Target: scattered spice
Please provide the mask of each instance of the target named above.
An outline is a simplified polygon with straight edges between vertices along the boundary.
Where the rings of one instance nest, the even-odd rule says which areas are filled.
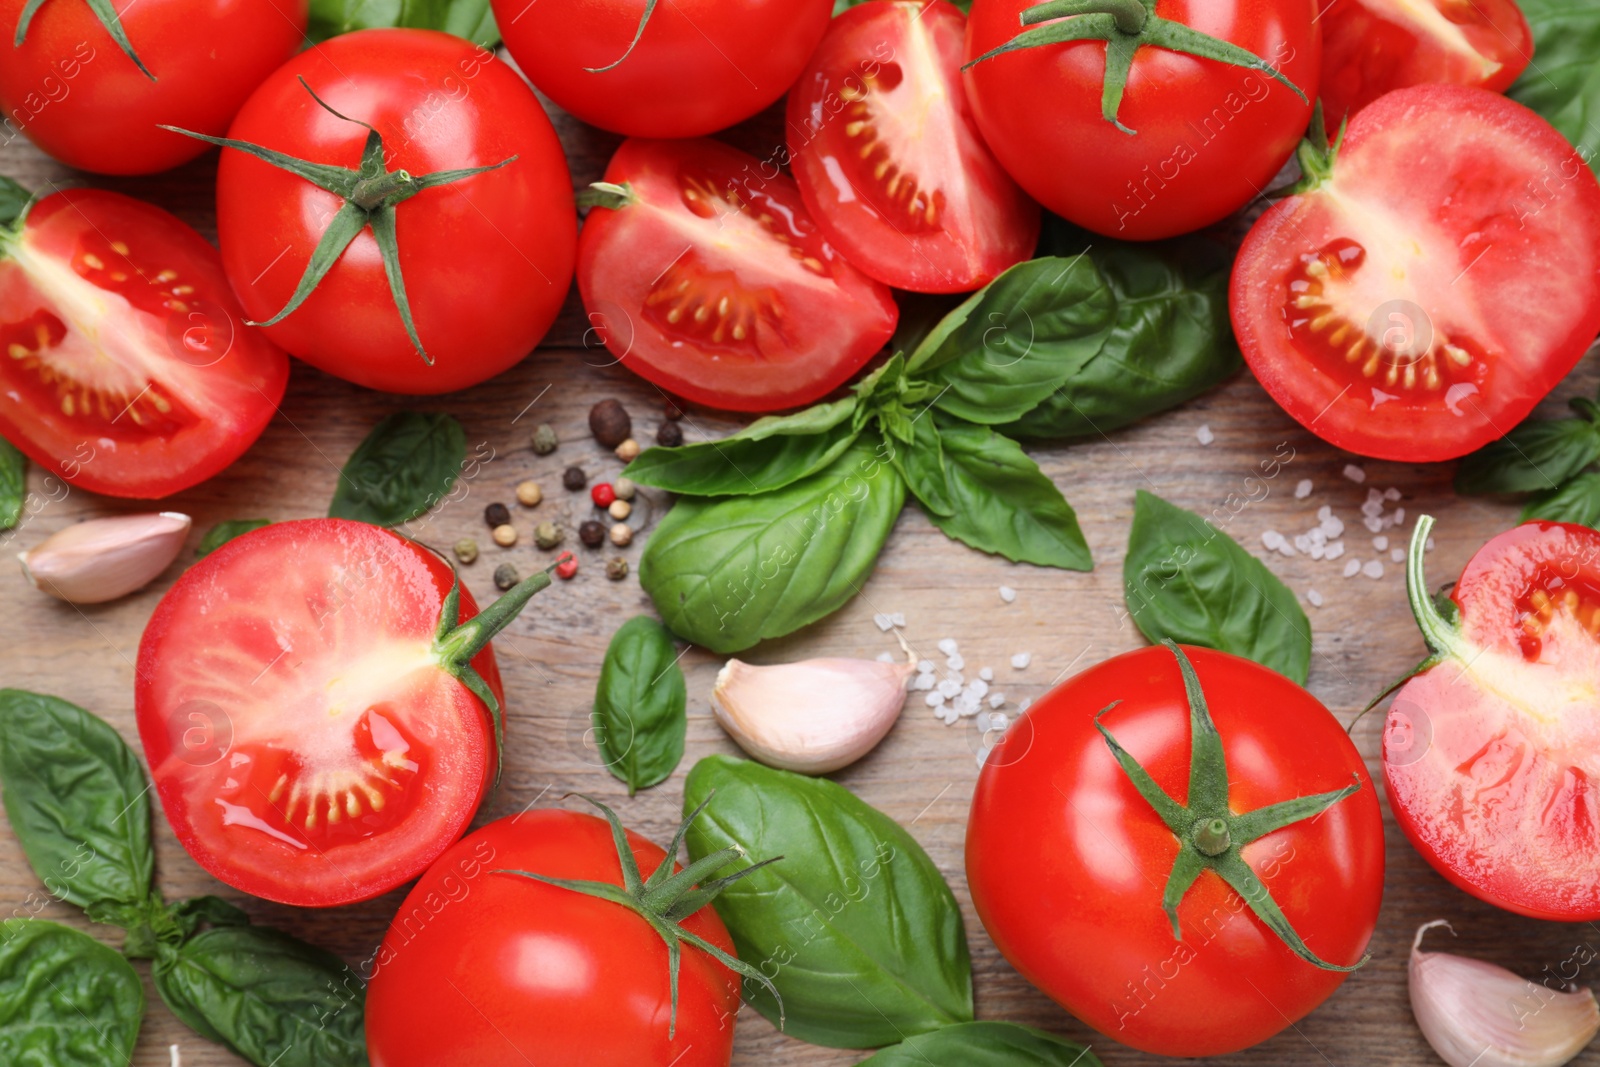
[[[611,542],[619,547],[624,547],[631,543],[633,533],[630,527],[624,523],[618,522],[610,528],[609,535]]]
[[[641,447],[635,438],[629,437],[613,449],[617,457],[624,462],[630,462],[640,454]]]
[[[580,565],[577,557],[568,552],[561,556],[556,567],[556,574],[559,579],[569,580],[575,576]]]
[[[570,491],[579,491],[587,485],[588,477],[585,471],[581,467],[571,466],[564,471],[562,477],[563,486]]]
[[[596,507],[604,508],[609,507],[617,497],[613,486],[608,483],[598,483],[590,489],[591,499]]]
[[[658,445],[665,447],[677,447],[682,445],[684,440],[682,430],[678,423],[673,421],[663,422],[658,429],[656,437]]]
[[[539,425],[534,431],[531,439],[533,451],[539,455],[547,455],[554,452],[558,446],[558,438],[552,427],[548,423]]]
[[[664,403],[663,408],[664,417],[670,421],[677,421],[683,418],[684,412],[680,405],[668,398]]]
[[[479,547],[476,541],[470,538],[464,538],[457,541],[453,547],[454,554],[462,564],[472,564],[479,556]]]
[[[579,525],[578,535],[581,542],[586,546],[592,548],[598,547],[606,540],[606,528],[601,522],[594,520],[587,520]]]
[[[502,547],[511,547],[517,542],[517,533],[515,529],[509,522],[495,527],[492,532],[492,538],[496,544]]]
[[[484,513],[486,524],[492,529],[508,524],[510,520],[509,510],[505,504],[499,502],[489,503]]]
[[[620,556],[616,556],[607,561],[606,568],[606,577],[613,581],[620,581],[626,578],[630,571],[628,560]]]
[[[538,483],[532,480],[526,480],[516,485],[515,494],[518,502],[525,507],[535,507],[542,501],[542,490]]]
[[[546,521],[537,525],[534,531],[535,544],[541,549],[546,550],[554,549],[564,540],[564,531],[557,523]]]
[[[626,477],[618,477],[613,484],[613,488],[616,498],[624,500],[632,501],[636,493],[636,485],[632,480]]]
[[[597,442],[608,448],[615,448],[630,437],[632,432],[632,423],[630,417],[620,401],[614,398],[606,398],[595,404],[589,414],[589,422],[590,430]]]
[[[495,586],[502,591],[511,589],[519,583],[520,577],[517,568],[509,563],[502,563],[496,567],[493,577]]]
[[[616,499],[611,502],[608,508],[608,511],[611,517],[619,522],[625,520],[630,516],[632,510],[632,506],[627,500]]]

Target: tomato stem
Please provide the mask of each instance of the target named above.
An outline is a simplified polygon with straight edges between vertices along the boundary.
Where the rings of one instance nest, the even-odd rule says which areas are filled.
[[[123,52],[150,81],[157,81],[156,76],[148,70],[133,48],[124,28],[119,15],[110,0],[86,0],[92,12]],[[20,14],[13,42],[15,48],[23,46],[31,21],[45,0],[28,0]]]
[[[602,73],[612,70],[629,57],[641,38],[646,26],[650,20],[656,7],[657,0],[648,0],[637,26],[634,36],[621,56],[612,62],[602,67],[585,67],[585,71],[589,73]]]
[[[1433,516],[1424,514],[1418,517],[1414,527],[1407,555],[1406,574],[1408,599],[1415,619],[1430,649],[1434,652],[1463,659],[1463,641],[1458,627],[1444,618],[1427,589],[1424,572],[1427,541],[1435,522]]]

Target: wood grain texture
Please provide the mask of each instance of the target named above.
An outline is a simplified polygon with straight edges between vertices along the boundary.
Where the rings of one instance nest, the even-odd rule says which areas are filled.
[[[872,623],[875,612],[905,613],[907,639],[927,657],[942,636],[958,638],[970,669],[991,664],[1008,699],[1039,696],[1056,679],[1144,643],[1122,613],[1121,568],[1136,487],[1202,512],[1240,507],[1226,531],[1260,555],[1260,532],[1270,527],[1291,535],[1315,524],[1315,508],[1329,503],[1345,520],[1352,555],[1373,558],[1358,511],[1367,491],[1340,476],[1350,458],[1301,430],[1245,374],[1174,412],[1090,443],[1036,448],[1034,456],[1074,503],[1098,565],[1092,573],[1068,573],[1006,563],[951,542],[908,506],[862,595],[830,619],[752,653],[761,661],[893,651],[895,642]],[[463,576],[480,600],[492,596],[491,570],[506,559],[527,571],[549,559],[532,546],[531,525],[546,517],[574,526],[588,511],[586,495],[563,491],[559,471],[573,463],[609,479],[622,466],[588,437],[586,412],[603,395],[622,398],[645,441],[661,420],[661,395],[585,342],[586,322],[574,295],[545,346],[507,374],[467,392],[421,401],[364,391],[297,363],[281,411],[251,451],[223,475],[162,503],[195,517],[191,543],[178,563],[148,589],[113,604],[77,609],[35,593],[15,571],[0,577],[0,677],[4,684],[57,694],[99,713],[133,742],[133,665],[143,624],[213,522],[233,518],[287,519],[324,514],[342,461],[380,417],[408,407],[452,412],[466,425],[469,446],[494,450],[463,498],[411,525],[409,533],[442,548],[464,535],[477,538],[485,553]],[[495,643],[508,694],[508,760],[504,784],[479,817],[483,822],[582,788],[613,803],[631,827],[664,842],[678,822],[683,777],[697,757],[735,750],[712,720],[708,699],[719,660],[696,648],[683,657],[689,691],[688,755],[670,780],[630,800],[585,740],[596,678],[609,636],[624,619],[652,608],[634,579],[612,583],[602,573],[607,551],[580,551],[582,572],[546,593]],[[1276,1038],[1225,1062],[1251,1066],[1436,1064],[1411,1020],[1404,980],[1408,944],[1418,924],[1441,916],[1456,925],[1455,950],[1493,960],[1535,979],[1600,941],[1597,926],[1538,922],[1496,911],[1449,886],[1411,850],[1386,809],[1387,889],[1371,965],[1352,977],[1322,1009]],[[947,729],[914,698],[887,741],[837,779],[909,828],[948,877],[967,915],[980,1017],[1025,1022],[1089,1042],[1110,1066],[1160,1063],[1090,1032],[1022,980],[1001,958],[972,913],[963,873],[962,844],[980,740],[969,720]],[[1302,596],[1315,586],[1327,604],[1309,611],[1316,640],[1309,687],[1344,722],[1424,650],[1405,605],[1402,568],[1388,561],[1383,579],[1341,578],[1341,564],[1272,556],[1267,564]],[[245,898],[198,870],[157,815],[158,882],[169,898],[213,892],[240,903],[254,916],[358,961],[370,956],[404,893],[333,911],[304,911]],[[1425,510],[1440,519],[1429,574],[1446,581],[1482,541],[1515,521],[1514,507],[1451,495],[1451,466],[1366,462],[1367,486],[1399,488],[1409,519]],[[19,139],[0,149],[0,170],[33,187],[90,182],[151,199],[212,234],[212,157],[151,179],[105,180],[70,174]],[[810,1047],[785,1037],[748,1009],[740,1017],[735,1064],[805,1067],[856,1063],[863,1054]],[[134,1064],[163,1067],[175,1042],[189,1067],[221,1067],[241,1062],[184,1029],[150,991],[151,1006]],[[89,929],[78,910],[47,901],[9,830],[0,833],[0,904]],[[82,518],[140,508],[75,491],[3,539],[15,552]],[[597,178],[617,140],[557,116],[579,186]],[[491,545],[481,509],[496,499],[510,504],[523,539],[510,551]],[[691,412],[684,424],[690,441],[722,435],[736,424],[709,413]],[[770,113],[729,137],[749,149],[773,142],[777,118]],[[511,487],[529,476],[545,487],[545,502],[531,512],[515,507]],[[539,422],[551,423],[564,443],[552,456],[533,455],[528,436]],[[1379,716],[1358,725],[1354,737],[1377,775]],[[1598,376],[1592,354],[1555,397],[1593,391]],[[1247,483],[1281,447],[1294,455],[1274,479]],[[648,493],[642,526],[658,517],[666,501]],[[1316,485],[1308,501],[1292,498],[1301,477]],[[1034,657],[1024,672],[1008,666],[1018,650]],[[1216,435],[1209,448],[1196,443],[1202,424]],[[1019,591],[1015,604],[1001,603],[1001,584]],[[1600,1051],[1592,1048],[1576,1062],[1596,1067]],[[636,564],[644,536],[622,553]]]

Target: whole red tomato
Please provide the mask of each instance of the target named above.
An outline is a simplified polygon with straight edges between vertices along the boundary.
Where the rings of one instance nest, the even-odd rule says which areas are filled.
[[[362,164],[369,123],[382,138],[377,190],[406,198],[389,208],[403,298],[399,298],[379,240],[383,200],[302,303],[266,331],[289,352],[330,373],[379,390],[428,395],[457,390],[498,374],[524,358],[549,329],[570,287],[577,228],[569,175],[560,143],[538,100],[515,73],[492,54],[452,35],[423,30],[377,29],[341,35],[301,54],[264,81],[239,112],[228,137],[319,164],[355,169]],[[281,313],[299,292],[317,246],[344,208],[370,202],[360,194],[345,196],[232,147],[223,151],[217,177],[218,234],[227,274],[251,318],[265,323]],[[493,168],[426,187],[426,176],[473,168]],[[407,303],[414,319],[415,342],[400,312]]]
[[[367,1045],[372,1067],[525,1067],[528,1063],[593,1067],[728,1067],[739,1003],[739,975],[707,951],[707,947],[743,971],[754,970],[734,959],[731,937],[712,908],[704,906],[678,921],[644,914],[603,894],[623,894],[653,872],[652,886],[677,868],[660,847],[624,829],[608,808],[606,818],[546,808],[495,821],[458,843],[423,876],[400,909],[373,961],[366,1003]],[[682,942],[675,1003],[668,945],[662,930]],[[552,885],[544,879],[574,880],[578,887]],[[625,834],[626,852],[619,856],[618,841]]]
[[[160,123],[220,136],[252,90],[301,46],[307,25],[309,0],[141,0],[119,3],[115,22],[127,45],[120,43],[85,0],[51,0],[41,6],[21,0],[0,0],[0,107],[6,119],[44,151],[72,167],[107,174],[146,174],[171,168],[204,152],[204,144],[158,128]],[[19,41],[14,41],[30,8],[35,8]]]
[[[665,138],[699,137],[730,126],[759,112],[779,99],[796,79],[829,24],[833,0],[593,0],[494,0],[493,10],[508,51],[534,84],[567,112],[600,128],[630,136]]]
[[[1360,962],[1375,926],[1382,890],[1384,855],[1380,809],[1362,759],[1336,719],[1309,693],[1270,669],[1222,652],[1171,645],[1126,653],[1078,674],[1034,704],[991,752],[977,783],[966,844],[967,871],[977,912],[1001,951],[1028,979],[1089,1025],[1121,1042],[1149,1052],[1182,1057],[1219,1055],[1257,1044],[1314,1010]],[[1148,772],[1150,794],[1132,776]]]
[[[86,189],[64,190],[34,202],[19,229],[11,215],[27,203],[25,190],[0,177],[0,388],[0,434],[52,474],[89,491],[124,497],[159,498],[190,487],[226,468],[256,440],[275,413],[288,379],[288,359],[265,336],[247,326],[213,247],[185,223],[157,207],[116,193]]]
[[[1043,23],[1028,34],[1061,34],[1091,27],[1111,38],[1036,44],[985,59],[965,68],[966,85],[979,128],[1002,165],[1023,188],[1047,208],[1084,227],[1109,236],[1140,241],[1190,232],[1222,219],[1260,194],[1293,152],[1309,120],[1319,78],[1321,49],[1312,0],[1154,0],[1152,14],[1145,0],[1111,0],[1108,12]],[[969,16],[966,53],[969,63],[1017,38],[1024,18],[1047,9],[1052,0],[974,0]],[[1141,42],[1162,19],[1213,39],[1237,47],[1272,70],[1233,65]],[[1107,109],[1103,85],[1126,70],[1126,82],[1118,107]],[[1144,24],[1138,35],[1121,29],[1123,18]],[[1131,60],[1131,66],[1107,62],[1110,49]]]

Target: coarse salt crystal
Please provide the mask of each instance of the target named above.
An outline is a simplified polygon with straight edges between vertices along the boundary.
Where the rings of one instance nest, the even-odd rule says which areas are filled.
[[[1346,563],[1343,572],[1343,576],[1347,578],[1351,577],[1358,573],[1361,569],[1361,564],[1358,560],[1352,559]]]
[[[1401,499],[1402,495],[1400,490],[1395,487],[1390,487],[1385,490],[1383,494],[1385,498],[1390,501],[1397,501]]]
[[[1398,563],[1403,563],[1406,557],[1406,553],[1404,549],[1397,547],[1391,550],[1390,555],[1392,561]]]
[[[1405,508],[1396,508],[1393,514],[1393,520],[1396,525],[1400,525],[1404,523],[1405,515]]]
[[[930,660],[925,659],[918,661],[916,666],[919,673],[924,674],[932,674],[935,670],[935,664]]]
[[[1382,520],[1375,516],[1368,516],[1363,520],[1363,524],[1371,533],[1377,533],[1383,529],[1384,525]]]
[[[947,656],[956,655],[958,648],[957,642],[951,638],[944,638],[939,641],[937,646],[940,651]]]
[[[1341,540],[1329,544],[1326,549],[1324,559],[1331,560],[1339,558],[1344,552],[1344,546]]]
[[[955,698],[961,691],[962,687],[960,683],[948,678],[938,683],[937,691],[945,698]]]
[[[1344,522],[1336,516],[1329,516],[1323,520],[1318,528],[1330,539],[1341,536],[1345,528]]]
[[[1002,601],[1009,604],[1015,601],[1017,596],[1016,590],[1008,586],[1001,586],[999,589],[999,595]]]
[[[1294,547],[1301,552],[1309,552],[1312,546],[1312,542],[1306,534],[1296,535],[1293,541]]]
[[[994,676],[992,668],[986,667],[979,670],[978,677],[985,682],[992,681]]]
[[[965,678],[963,674],[957,671],[950,671],[946,673],[945,680],[960,685],[964,684]]]
[[[1324,558],[1326,554],[1326,546],[1322,544],[1314,544],[1311,548],[1309,552],[1310,557],[1314,560],[1319,560]]]
[[[996,709],[1003,707],[1005,703],[1005,696],[1001,693],[994,693],[989,695],[988,702],[990,707]]]
[[[1332,515],[1332,510],[1330,505],[1324,505],[1318,508],[1317,518],[1322,521],[1328,520]]]
[[[1313,606],[1320,607],[1324,605],[1324,596],[1317,590],[1312,588],[1307,591],[1307,599]]]
[[[892,617],[887,614],[879,613],[874,616],[874,622],[881,631],[887,631],[894,627],[894,623]]]
[[[1026,669],[1029,665],[1031,661],[1031,654],[1024,652],[1015,654],[1010,658],[1010,663],[1013,668],[1019,670]]]
[[[896,658],[892,653],[884,652],[877,655],[877,661],[884,663],[891,663],[895,662]]]
[[[1434,538],[1430,537],[1425,540],[1425,551],[1432,551],[1435,547],[1435,543]]]
[[[1388,537],[1379,535],[1381,536],[1376,536],[1372,539],[1373,547],[1379,551],[1385,551],[1388,547]]]
[[[1382,577],[1384,573],[1384,566],[1381,560],[1371,560],[1362,565],[1361,571],[1363,575],[1372,579],[1378,579]]]
[[[1383,502],[1380,500],[1369,500],[1361,505],[1361,511],[1364,516],[1371,517],[1381,516],[1383,513]]]
[[[1004,731],[1009,725],[1009,717],[1003,713],[991,715],[991,728],[997,730]]]
[[[1208,425],[1201,425],[1198,429],[1196,435],[1198,442],[1202,445],[1209,445],[1214,441],[1215,436]]]
[[[1269,550],[1277,550],[1284,542],[1284,538],[1282,534],[1274,529],[1268,529],[1262,533],[1261,538],[1263,546]]]
[[[1358,484],[1364,482],[1366,478],[1366,472],[1360,467],[1354,464],[1346,464],[1343,470],[1343,476],[1350,481]]]
[[[1025,698],[1018,703],[1018,710],[1019,714],[1028,710],[1031,706],[1032,702],[1032,698]]]
[[[981,732],[987,732],[990,728],[990,714],[987,712],[980,712],[975,718],[974,722],[977,729]]]
[[[1311,479],[1307,478],[1300,480],[1297,484],[1294,491],[1294,497],[1297,499],[1303,499],[1309,496],[1313,489],[1313,483]]]
[[[947,699],[943,692],[937,690],[929,692],[925,698],[925,703],[931,707],[937,708],[943,705]]]
[[[917,691],[924,691],[933,689],[937,683],[936,677],[930,673],[924,673],[916,676],[911,687]]]
[[[1367,492],[1366,503],[1377,503],[1381,504],[1384,499],[1384,493],[1376,488],[1369,488]]]
[[[953,672],[960,672],[964,667],[964,657],[958,654],[949,655],[946,661],[946,666]]]
[[[989,687],[987,682],[980,679],[972,682],[967,686],[965,692],[975,699],[980,699],[987,694]]]

